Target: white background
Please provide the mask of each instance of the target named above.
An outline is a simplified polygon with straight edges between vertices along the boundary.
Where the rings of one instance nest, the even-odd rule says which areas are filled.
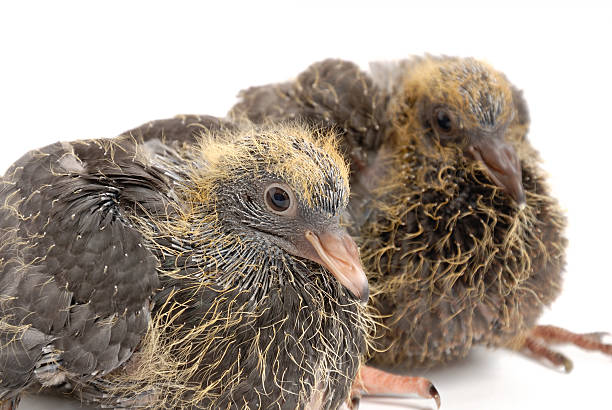
[[[524,89],[532,115],[531,140],[542,153],[554,191],[569,216],[568,238],[570,242],[564,293],[541,320],[579,331],[612,330],[611,309],[612,270],[610,266],[612,221],[611,190],[612,86],[611,73],[612,6],[607,2],[553,3],[536,7],[511,1],[512,7],[491,7],[488,1],[462,6],[431,1],[429,8],[397,7],[390,3],[295,4],[229,3],[221,9],[201,3],[177,1],[163,5],[153,2],[127,2],[69,3],[54,1],[0,6],[0,172],[26,151],[60,140],[112,136],[147,121],[185,113],[202,113],[223,116],[235,101],[235,94],[244,87],[292,78],[312,62],[328,57],[348,58],[364,66],[371,60],[396,59],[424,52],[483,58],[505,73],[518,87]],[[555,409],[612,408],[609,398],[612,358],[567,347],[561,349],[574,360],[575,369],[569,376],[547,368],[512,352],[479,350],[466,361],[446,368],[425,372],[440,390],[444,409]],[[430,402],[415,400],[386,402],[368,399],[361,409],[430,408]],[[51,399],[25,398],[21,409],[48,408]],[[70,404],[53,402],[56,408]]]

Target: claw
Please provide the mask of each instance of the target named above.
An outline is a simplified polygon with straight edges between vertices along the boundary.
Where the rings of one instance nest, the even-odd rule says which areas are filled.
[[[573,369],[573,362],[568,358],[564,356],[563,366],[564,366],[565,373],[570,373]]]
[[[535,358],[544,358],[557,367],[563,366],[565,373],[570,373],[573,368],[573,364],[571,360],[562,354],[551,349],[535,337],[529,336],[524,340],[524,346]]]
[[[399,398],[406,397],[411,394],[415,394],[420,397],[434,400],[438,409],[441,405],[440,395],[435,387],[428,379],[420,377],[412,377],[392,374],[384,371],[367,366],[362,366],[353,386],[353,391],[359,391],[364,393],[364,396],[375,397],[394,397]]]
[[[436,404],[438,409],[439,409],[441,405],[441,401],[439,393],[433,384],[431,384],[429,391],[429,392],[431,396],[434,400]]]
[[[612,336],[612,334],[608,332],[588,332],[590,333],[585,333],[581,334],[581,336],[598,343],[604,343],[604,339],[608,338]]]
[[[344,403],[342,403],[338,410],[358,410],[360,404],[360,400],[361,396],[359,395],[355,395],[355,391],[351,392],[351,397],[347,399]]]

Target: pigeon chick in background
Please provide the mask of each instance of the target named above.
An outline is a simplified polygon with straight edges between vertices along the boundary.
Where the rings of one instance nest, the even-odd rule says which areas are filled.
[[[87,402],[116,407],[185,407],[237,409],[297,408],[332,409],[344,407],[366,346],[369,323],[362,304],[368,297],[368,285],[355,244],[338,221],[349,200],[348,170],[328,137],[315,138],[299,126],[229,131],[219,121],[206,117],[196,125],[218,131],[204,133],[199,144],[151,136],[57,143],[26,154],[8,169],[1,182],[0,247],[0,408],[16,408],[21,392],[38,385],[71,391]]]
[[[603,344],[596,335],[578,335],[557,327],[536,325],[538,317],[560,292],[566,245],[563,233],[566,221],[555,199],[550,195],[537,153],[526,138],[530,119],[523,96],[500,72],[473,58],[427,57],[386,64],[373,64],[371,73],[362,72],[355,64],[335,59],[313,64],[293,82],[251,88],[240,93],[241,100],[229,114],[234,118],[245,116],[256,122],[300,118],[320,126],[340,130],[343,151],[351,163],[352,196],[347,220],[353,235],[358,236],[372,288],[373,303],[383,316],[385,325],[378,330],[382,350],[371,357],[372,364],[411,367],[430,366],[466,356],[474,344],[521,349],[571,371],[571,360],[550,348],[550,344],[566,342],[612,355],[612,346]]]

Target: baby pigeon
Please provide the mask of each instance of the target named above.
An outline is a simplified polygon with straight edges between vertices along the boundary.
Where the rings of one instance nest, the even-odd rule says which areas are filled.
[[[170,140],[142,126],[141,138],[129,135],[116,138],[57,143],[28,153],[10,167],[0,182],[0,238],[0,408],[16,408],[21,393],[32,387],[51,387],[75,394],[84,401],[114,407],[261,409],[334,409],[344,407],[366,346],[366,334],[371,326],[362,304],[368,297],[368,285],[355,243],[338,223],[349,197],[348,170],[330,140],[296,126],[236,129],[208,116],[191,123],[203,131],[200,143],[171,132],[177,120],[166,120]]]
[[[369,366],[362,365],[352,387],[351,398],[351,404],[357,407],[362,394],[385,396],[410,393],[415,394],[423,398],[432,399],[436,402],[437,408],[441,405],[440,396],[434,385],[427,378],[403,376],[381,371]],[[152,138],[158,138],[168,142],[181,142],[194,143],[202,129],[211,130],[230,130],[238,127],[235,123],[209,116],[205,117],[189,115],[181,115],[171,120],[159,121],[152,121],[126,133],[146,141]]]
[[[371,73],[362,72],[354,63],[330,59],[312,65],[292,82],[251,88],[240,93],[241,100],[229,114],[234,118],[245,116],[256,122],[297,118],[340,131],[343,151],[351,162],[352,195],[347,220],[360,245],[371,284],[373,303],[383,316],[385,325],[378,330],[383,349],[370,359],[376,365],[428,366],[464,357],[475,344],[524,350],[571,370],[571,361],[547,345],[564,341],[586,348],[612,354],[612,346],[601,343],[597,334],[580,335],[552,326],[536,326],[540,314],[559,295],[565,259],[565,218],[548,189],[538,155],[527,138],[529,115],[523,96],[499,71],[476,59],[426,56],[394,63],[372,65]]]

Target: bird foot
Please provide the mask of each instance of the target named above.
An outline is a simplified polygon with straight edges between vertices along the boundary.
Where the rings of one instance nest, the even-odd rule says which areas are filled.
[[[365,365],[361,367],[352,389],[352,395],[351,399],[352,405],[348,408],[357,409],[360,396],[373,397],[393,397],[400,398],[415,394],[422,398],[433,399],[439,410],[441,403],[440,396],[437,390],[431,382],[427,378],[405,376],[393,374]]]
[[[608,355],[612,355],[612,344],[607,344],[603,342],[604,338],[610,335],[605,332],[596,332],[580,334],[571,332],[565,329],[554,326],[547,325],[543,326],[536,326],[527,336],[524,343],[524,347],[533,355],[538,358],[544,358],[556,366],[562,366],[567,374],[573,369],[573,364],[571,360],[562,354],[549,348],[548,345],[561,344],[572,344],[586,350],[598,351]]]

